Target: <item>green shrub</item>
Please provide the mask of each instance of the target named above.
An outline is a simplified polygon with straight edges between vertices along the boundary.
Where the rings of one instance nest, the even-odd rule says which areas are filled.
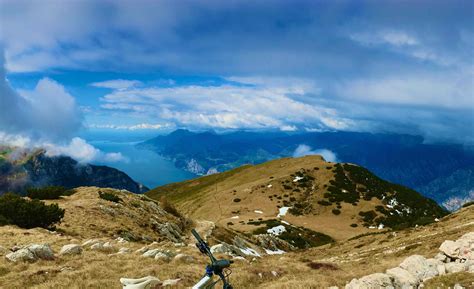
[[[163,195],[160,199],[160,205],[162,209],[171,214],[179,218],[183,217],[182,216],[173,204],[169,202],[167,198],[164,196]]]
[[[99,191],[98,193],[100,198],[105,200],[117,203],[122,202],[123,200],[115,194],[107,192],[103,192]]]
[[[342,212],[338,209],[333,209],[332,212],[334,215],[338,215]]]
[[[240,198],[236,198],[232,201],[237,203],[241,201],[241,199]]]
[[[40,227],[48,229],[54,228],[54,224],[59,223],[64,216],[65,210],[60,208],[57,204],[46,205],[45,203],[36,199],[30,200],[24,199],[17,195],[8,193],[0,197],[0,223],[17,225],[22,228],[28,228]]]
[[[45,187],[35,188],[33,187],[27,188],[27,196],[32,199],[45,200],[49,200],[58,199],[62,196],[67,196],[72,194],[73,192],[72,190],[68,190],[64,187],[60,186],[47,186]]]
[[[352,223],[350,226],[354,228],[359,226],[355,223]]]

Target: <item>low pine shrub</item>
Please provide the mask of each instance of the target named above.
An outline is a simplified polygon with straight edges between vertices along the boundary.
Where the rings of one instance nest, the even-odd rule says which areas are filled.
[[[0,196],[0,225],[12,224],[26,229],[38,227],[49,229],[53,229],[55,224],[59,223],[64,216],[65,210],[60,208],[57,204],[46,205],[45,203],[37,199],[29,200],[23,198],[18,195],[10,193]]]
[[[108,201],[117,203],[122,202],[122,199],[115,194],[107,192],[103,192],[99,191],[98,193],[100,198]]]
[[[67,196],[72,194],[73,192],[72,190],[68,190],[64,187],[60,186],[46,186],[44,187],[35,188],[33,187],[27,188],[27,196],[32,199],[45,200],[49,200],[58,199],[62,196]]]

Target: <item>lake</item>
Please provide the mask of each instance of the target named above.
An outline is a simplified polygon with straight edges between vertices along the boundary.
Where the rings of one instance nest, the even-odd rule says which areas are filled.
[[[92,145],[106,153],[111,152],[119,152],[125,157],[126,161],[112,162],[93,162],[94,164],[105,165],[119,169],[127,174],[136,181],[141,183],[150,188],[150,189],[165,184],[191,179],[196,177],[196,175],[177,168],[176,168],[172,162],[151,151],[136,148],[136,144],[156,136],[156,132],[151,132],[141,131],[137,132],[133,131],[129,132],[115,132],[94,130],[83,133],[81,137],[85,139]]]

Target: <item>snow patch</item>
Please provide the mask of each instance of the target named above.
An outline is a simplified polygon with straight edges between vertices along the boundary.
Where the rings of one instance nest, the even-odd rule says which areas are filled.
[[[271,255],[278,255],[286,253],[285,251],[278,249],[274,251],[274,250],[265,249],[266,254]]]
[[[267,233],[275,235],[277,235],[277,236],[286,231],[286,229],[283,225],[279,225],[274,227],[273,228],[267,229]]]
[[[266,187],[268,188],[272,188],[272,184],[270,184]]]
[[[277,217],[281,217],[285,216],[290,208],[291,207],[282,207],[280,208],[279,209],[279,215],[278,213]]]
[[[297,182],[303,179],[303,177],[297,176],[296,176],[293,181],[293,182]]]
[[[260,257],[261,255],[253,249],[249,248],[240,248],[241,252],[246,255],[251,256]]]
[[[263,214],[263,211],[259,210],[255,210],[254,212],[258,214]]]
[[[232,217],[230,218],[232,219],[239,219],[239,216],[234,216]]]

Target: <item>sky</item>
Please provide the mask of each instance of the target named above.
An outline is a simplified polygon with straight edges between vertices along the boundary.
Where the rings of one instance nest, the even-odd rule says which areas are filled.
[[[423,136],[429,142],[474,144],[474,1],[402,1],[271,1],[164,1],[126,0],[118,1],[0,0],[0,107],[0,141],[13,143],[49,145],[52,152],[81,151],[92,158],[119,159],[119,155],[105,155],[77,136],[81,130],[152,130],[159,133],[179,128],[198,130],[211,129],[219,131],[244,129],[298,132],[313,131],[353,131],[414,134]]]

